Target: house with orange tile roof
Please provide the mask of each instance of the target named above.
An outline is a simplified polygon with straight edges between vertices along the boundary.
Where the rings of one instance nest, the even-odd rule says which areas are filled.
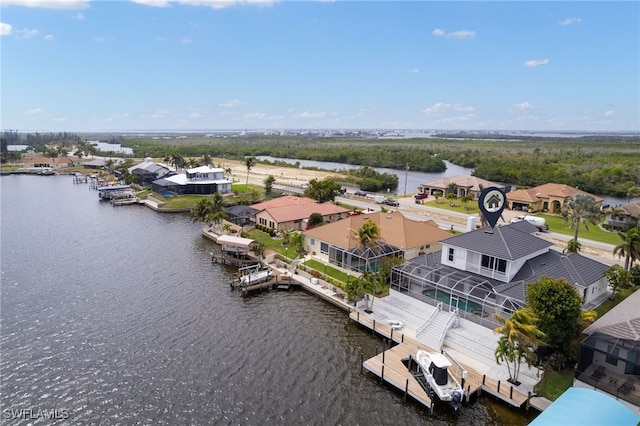
[[[578,194],[589,196],[595,199],[597,206],[602,207],[603,198],[594,195],[571,186],[563,184],[552,183],[549,183],[532,188],[523,189],[512,191],[507,194],[508,209],[536,212],[541,212],[559,213],[562,206],[566,200]]]
[[[320,214],[325,222],[333,222],[346,217],[350,210],[332,203],[331,202],[319,203],[315,200],[307,197],[298,197],[289,195],[280,197],[250,206],[258,212],[255,215],[255,224],[274,229],[278,231],[303,230],[306,228],[308,218],[314,213]]]
[[[496,187],[504,190],[506,186],[473,176],[457,175],[458,176],[446,177],[426,183],[419,186],[419,191],[428,195],[434,195],[441,192],[442,197],[446,198],[448,194],[453,193],[459,198],[470,195],[476,200],[484,188]]]
[[[419,255],[430,253],[441,250],[440,241],[451,236],[450,232],[439,228],[434,221],[417,221],[409,219],[400,212],[376,212],[350,216],[345,219],[311,229],[304,232],[305,240],[305,250],[321,261],[336,265],[344,269],[362,271],[367,269],[376,270],[383,259],[387,257],[398,257],[406,260],[414,258]],[[380,229],[380,241],[374,247],[362,248],[354,234],[363,224],[370,220],[377,224]]]

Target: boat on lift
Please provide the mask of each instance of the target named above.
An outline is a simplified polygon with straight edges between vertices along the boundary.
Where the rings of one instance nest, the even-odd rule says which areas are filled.
[[[443,354],[436,352],[429,352],[422,350],[417,351],[416,359],[423,373],[430,388],[441,401],[450,403],[456,411],[461,406],[463,394],[463,389],[452,373],[448,369],[452,364]]]

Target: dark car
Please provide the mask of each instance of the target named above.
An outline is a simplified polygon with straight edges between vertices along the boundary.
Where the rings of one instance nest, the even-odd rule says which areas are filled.
[[[396,207],[399,206],[399,202],[397,200],[391,199],[386,199],[383,203],[387,205]]]
[[[362,191],[357,191],[353,194],[356,196],[365,197],[367,197],[367,193]]]
[[[422,193],[422,192],[414,195],[414,197],[417,201],[418,200],[424,199],[428,197],[428,194],[426,193]]]

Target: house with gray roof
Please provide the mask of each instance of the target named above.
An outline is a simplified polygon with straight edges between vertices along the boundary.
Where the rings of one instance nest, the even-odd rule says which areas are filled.
[[[636,412],[640,412],[640,290],[637,290],[584,330],[586,337],[582,342],[574,380],[574,387],[588,387],[610,395],[631,408]]]
[[[585,309],[596,306],[608,296],[608,283],[604,272],[609,266],[576,253],[561,253],[551,249],[551,243],[536,236],[537,228],[528,222],[523,221],[494,228],[487,227],[441,240],[442,251],[417,257],[393,269],[391,279],[391,289],[406,294],[433,305],[440,302],[458,310],[462,317],[492,328],[497,325],[494,314],[508,317],[516,310],[525,306],[528,285],[544,277],[561,278],[572,284],[582,297]]]
[[[156,180],[152,182],[152,188],[155,193],[162,194],[166,196],[191,194],[206,195],[210,195],[215,193],[226,194],[231,192],[232,182],[224,176],[224,170],[221,168],[213,168],[209,165],[188,169],[183,173],[170,175]]]
[[[138,183],[143,186],[148,186],[152,184],[152,182],[163,177],[167,176],[175,170],[164,164],[154,162],[152,158],[146,157],[143,162],[128,168],[129,173],[136,175],[138,178]]]

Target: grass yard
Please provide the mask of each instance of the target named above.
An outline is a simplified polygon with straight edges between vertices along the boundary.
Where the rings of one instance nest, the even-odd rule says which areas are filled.
[[[611,244],[618,245],[621,241],[616,232],[607,231],[596,225],[588,224],[588,230],[581,224],[578,235],[578,240],[585,239]],[[573,236],[575,231],[568,224],[564,222],[563,218],[558,216],[547,214],[539,214],[535,215],[545,218],[550,231],[566,235]]]
[[[559,372],[553,371],[545,371],[542,380],[535,386],[534,390],[544,397],[552,401],[556,399],[570,387],[573,385],[574,371],[569,370]]]
[[[356,278],[340,270],[334,268],[321,262],[311,259],[304,263],[304,265],[317,271],[324,275],[326,270],[326,275],[335,279],[343,283],[347,283],[350,279],[351,280],[357,279]]]

